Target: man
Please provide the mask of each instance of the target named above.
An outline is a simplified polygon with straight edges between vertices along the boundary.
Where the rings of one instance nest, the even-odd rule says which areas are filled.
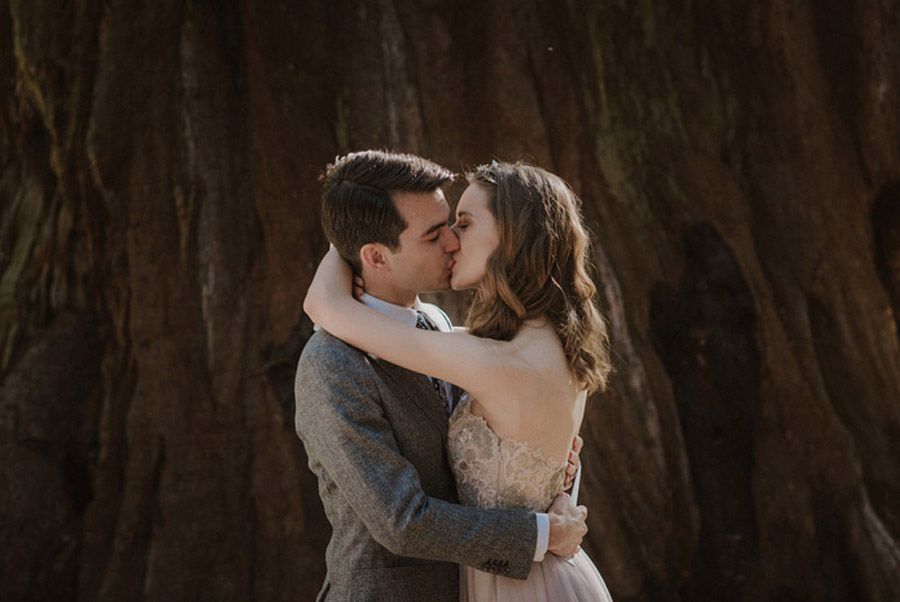
[[[334,531],[326,553],[327,575],[318,600],[458,601],[459,597],[459,563],[518,579],[526,579],[533,561],[542,559],[546,551],[567,555],[574,553],[585,532],[583,508],[576,508],[564,494],[557,499],[547,515],[519,509],[479,509],[459,505],[446,450],[448,418],[455,397],[450,386],[372,357],[320,331],[309,340],[300,359],[295,386],[297,432],[306,447],[310,467],[319,479],[319,493]],[[346,260],[365,278],[367,293],[361,301],[397,319],[426,328],[450,330],[450,322],[437,307],[419,302],[418,292],[448,289],[452,254],[459,243],[448,227],[449,209],[440,187],[452,179],[452,172],[420,157],[368,150],[339,158],[325,173],[321,220],[327,236]]]

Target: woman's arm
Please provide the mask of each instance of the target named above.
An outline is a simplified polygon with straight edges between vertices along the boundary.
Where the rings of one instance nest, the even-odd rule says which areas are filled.
[[[350,268],[334,249],[330,249],[320,264],[308,291],[303,307],[312,320],[333,335],[356,347],[393,363],[414,371],[433,376],[460,386],[476,396],[500,387],[505,375],[515,371],[518,363],[512,354],[512,343],[482,338],[462,333],[446,333],[422,330],[403,324],[357,302],[352,296],[352,273]]]

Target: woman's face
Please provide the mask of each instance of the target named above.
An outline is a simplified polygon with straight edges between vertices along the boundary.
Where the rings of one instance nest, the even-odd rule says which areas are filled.
[[[499,235],[495,219],[488,207],[489,194],[486,188],[478,184],[470,184],[461,197],[456,210],[456,221],[453,228],[459,239],[460,248],[453,256],[454,263],[452,268],[451,287],[455,290],[477,287],[485,275],[487,260],[499,244]]]

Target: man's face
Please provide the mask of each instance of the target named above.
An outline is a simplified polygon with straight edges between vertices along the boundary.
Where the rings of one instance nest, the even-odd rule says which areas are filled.
[[[412,193],[408,192],[396,193],[394,198],[396,208],[407,224],[407,228],[399,235],[400,245],[395,251],[388,251],[392,284],[397,288],[415,293],[447,290],[450,286],[452,255],[459,247],[458,239],[448,226],[450,211],[442,190],[438,188],[435,192]]]

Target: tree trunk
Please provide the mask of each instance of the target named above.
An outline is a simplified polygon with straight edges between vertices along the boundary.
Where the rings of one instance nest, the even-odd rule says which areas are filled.
[[[293,372],[312,327],[301,311],[302,296],[326,243],[318,225],[318,173],[337,153],[382,146],[421,154],[457,170],[498,157],[530,160],[563,176],[581,196],[594,243],[597,280],[612,330],[616,370],[609,391],[593,399],[586,417],[583,500],[590,509],[587,547],[618,600],[890,600],[900,598],[900,169],[900,17],[895,3],[789,2],[453,2],[161,2],[10,0],[0,8],[0,220],[0,596],[5,600],[312,600],[321,582],[329,530],[293,424]],[[465,301],[445,294],[439,300],[459,316]]]

